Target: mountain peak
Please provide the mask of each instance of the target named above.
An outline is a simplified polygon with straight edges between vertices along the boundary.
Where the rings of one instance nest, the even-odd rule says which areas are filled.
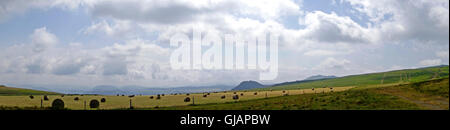
[[[245,90],[250,89],[261,88],[266,87],[266,86],[259,83],[255,81],[250,80],[248,81],[244,81],[239,84],[239,85],[232,89],[233,90]]]

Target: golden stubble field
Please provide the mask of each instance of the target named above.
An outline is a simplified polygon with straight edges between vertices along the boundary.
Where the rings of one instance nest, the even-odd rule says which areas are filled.
[[[130,99],[134,108],[148,108],[157,107],[176,106],[180,106],[192,104],[193,99],[196,104],[221,103],[230,102],[235,102],[232,98],[234,91],[230,91],[226,92],[222,92],[212,93],[206,97],[202,97],[207,93],[203,94],[201,93],[186,95],[187,94],[175,95],[169,95],[161,96],[161,99],[156,99],[155,95],[136,96],[131,98],[127,96],[113,96],[109,95],[107,96],[97,95],[99,96],[86,95],[82,96],[78,95],[74,95],[72,96],[66,95],[63,97],[60,95],[48,95],[49,101],[43,101],[43,107],[50,107],[53,100],[58,99],[63,99],[66,108],[74,110],[83,110],[85,107],[84,103],[86,100],[86,109],[90,111],[89,104],[90,100],[95,99],[99,101],[102,97],[106,99],[106,103],[100,103],[100,109],[126,109],[130,107]],[[282,96],[286,94],[293,95],[303,94],[308,93],[325,93],[333,91],[329,88],[315,88],[314,90],[310,89],[289,90],[285,90],[283,94],[283,90],[271,91],[257,91],[256,95],[254,94],[256,91],[236,91],[236,93],[239,97],[238,101],[258,99],[269,97],[273,97]],[[0,106],[17,107],[41,107],[41,99],[43,99],[43,95],[34,95],[34,99],[30,99],[29,96],[0,96]],[[338,87],[333,89],[334,92],[347,90],[354,87]],[[192,101],[188,102],[184,102],[185,97],[190,97]],[[74,100],[75,96],[79,98],[78,102]],[[154,96],[154,98],[150,100],[150,96]],[[225,99],[220,98],[225,95]],[[243,96],[239,95],[243,92]]]

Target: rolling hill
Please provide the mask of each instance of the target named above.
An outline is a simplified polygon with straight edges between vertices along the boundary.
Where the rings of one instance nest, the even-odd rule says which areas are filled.
[[[244,81],[239,84],[239,85],[232,89],[233,90],[246,90],[250,89],[263,88],[268,86],[266,86],[261,84],[255,81]]]
[[[444,78],[449,78],[449,65],[442,65],[440,66],[428,67],[424,68],[410,69],[400,70],[385,72],[356,75],[353,75],[335,78],[329,79],[317,80],[313,81],[284,84],[273,85],[272,87],[260,88],[254,90],[281,90],[302,89],[311,88],[334,87],[348,87],[346,86],[362,87],[371,85],[392,84],[427,81],[431,79]]]
[[[0,85],[0,94],[1,96],[18,95],[58,95],[59,93],[43,91],[33,90],[29,89],[15,88],[9,87],[2,85]]]

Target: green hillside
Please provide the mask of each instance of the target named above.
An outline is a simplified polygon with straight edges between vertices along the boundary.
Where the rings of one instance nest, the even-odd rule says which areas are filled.
[[[263,99],[245,101],[224,103],[210,104],[191,106],[165,107],[159,108],[151,108],[149,109],[164,110],[449,110],[449,78],[441,78],[428,81],[398,85],[355,88],[347,91],[319,94],[310,94],[286,96]]]
[[[441,78],[448,78],[449,74],[449,66],[439,66],[435,67],[431,67],[415,69],[398,70],[394,71],[368,74],[356,75],[342,77],[331,79],[321,80],[303,83],[286,85],[270,87],[266,88],[256,89],[254,90],[280,90],[303,89],[310,88],[333,87],[344,87],[349,86],[362,87],[371,85],[392,84],[404,83],[425,81],[427,80]]]
[[[27,95],[56,95],[60,93],[50,92],[42,91],[27,89],[17,88],[7,87],[3,85],[0,85],[0,96],[6,96]]]

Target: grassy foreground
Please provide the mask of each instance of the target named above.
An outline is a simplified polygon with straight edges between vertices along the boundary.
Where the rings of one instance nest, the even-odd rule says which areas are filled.
[[[444,79],[439,79],[421,82],[388,86],[381,86],[365,88],[355,88],[347,91],[319,94],[310,94],[287,96],[238,102],[233,103],[211,104],[192,106],[166,107],[164,108],[152,108],[152,110],[424,110],[448,110],[449,102],[449,78],[442,78]]]

